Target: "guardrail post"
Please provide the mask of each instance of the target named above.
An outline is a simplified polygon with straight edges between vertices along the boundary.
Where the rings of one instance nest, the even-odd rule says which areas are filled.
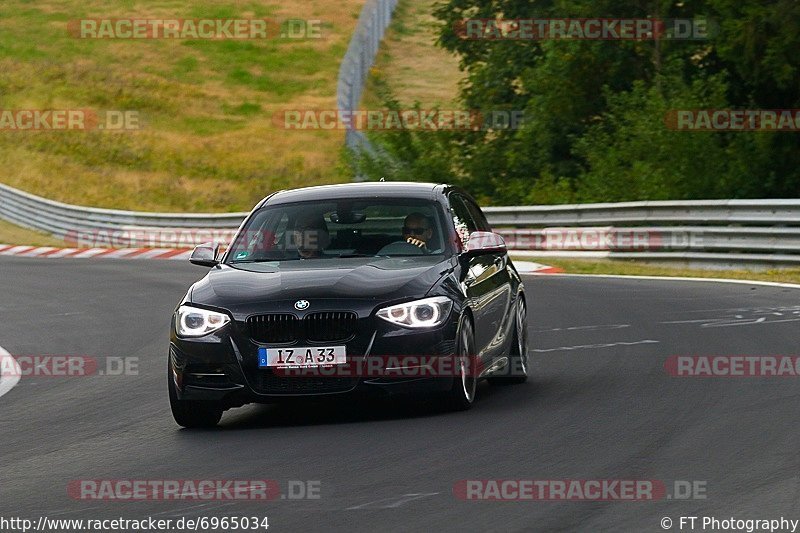
[[[368,0],[362,9],[358,23],[340,67],[337,103],[340,113],[351,114],[357,110],[366,84],[369,77],[369,72],[378,53],[381,41],[390,23],[397,4],[397,0]],[[345,143],[347,147],[357,153],[362,150],[375,152],[364,133],[355,131],[352,127],[348,127],[345,134]],[[360,181],[364,177],[357,176],[355,181]],[[348,94],[341,94],[344,89]]]

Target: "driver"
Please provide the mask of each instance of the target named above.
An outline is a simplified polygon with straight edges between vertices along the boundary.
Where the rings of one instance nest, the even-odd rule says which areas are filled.
[[[322,250],[330,244],[330,235],[323,216],[318,214],[308,213],[299,215],[295,222],[292,232],[292,241],[297,248],[299,256],[304,259],[319,258],[322,256]]]
[[[405,219],[402,231],[403,239],[410,244],[417,246],[426,251],[428,250],[427,245],[431,238],[433,233],[429,219],[421,213],[416,212],[408,215]]]

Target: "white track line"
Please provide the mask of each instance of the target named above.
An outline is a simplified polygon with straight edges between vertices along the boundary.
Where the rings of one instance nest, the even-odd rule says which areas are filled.
[[[514,265],[519,273],[533,273],[550,267],[541,264],[528,261],[515,261]]]
[[[800,284],[746,280],[719,278],[676,277],[646,276],[609,275],[589,274],[575,274],[557,273],[537,275],[535,272],[530,274],[539,277],[551,276],[570,277],[598,278],[621,279],[634,279],[664,281],[681,281],[702,282],[725,283],[733,284],[754,285],[785,288],[800,289]]]
[[[0,397],[7,393],[19,382],[21,374],[21,368],[14,358],[0,346]],[[4,373],[2,369],[6,369],[10,367],[12,369],[10,374]]]
[[[546,265],[528,261],[520,261],[518,260],[514,262],[514,266],[520,274],[530,274],[534,273],[539,274],[550,274],[563,272],[561,271],[563,270]]]

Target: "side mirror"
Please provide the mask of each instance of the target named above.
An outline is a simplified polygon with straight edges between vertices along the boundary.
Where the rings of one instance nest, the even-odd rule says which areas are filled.
[[[204,243],[195,247],[189,259],[192,264],[209,267],[215,266],[219,264],[217,257],[219,249],[219,244],[208,243]]]
[[[497,233],[481,231],[476,231],[470,234],[467,244],[465,252],[469,254],[498,252],[507,252],[507,247],[504,238]]]

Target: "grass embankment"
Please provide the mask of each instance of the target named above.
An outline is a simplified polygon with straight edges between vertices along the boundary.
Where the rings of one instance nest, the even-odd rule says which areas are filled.
[[[8,0],[0,5],[0,109],[130,109],[140,111],[145,126],[137,132],[0,132],[0,162],[8,169],[1,182],[42,196],[74,204],[134,210],[204,212],[244,211],[273,189],[345,181],[351,178],[341,158],[343,135],[340,131],[288,131],[275,127],[271,114],[284,109],[334,109],[337,71],[364,0],[308,0],[276,3],[203,0],[133,4],[127,1],[65,0],[32,4],[24,0]],[[435,46],[436,32],[432,11],[435,0],[402,0],[384,42],[374,70],[409,107],[417,100],[425,107],[453,107],[460,75],[455,58]],[[80,18],[253,18],[322,20],[323,39],[218,41],[188,40],[79,40],[70,35],[67,24]],[[0,225],[0,243],[54,244],[49,237],[4,223]],[[372,83],[365,94],[364,108],[381,108]]]
[[[0,244],[17,244],[35,246],[42,246],[65,247],[66,243],[47,234],[31,230],[14,225],[0,219]]]
[[[800,283],[800,268],[775,269],[771,270],[708,270],[643,264],[625,260],[600,260],[551,258],[517,258],[516,260],[532,261],[563,269],[566,273],[575,274],[627,275],[636,276],[685,277],[734,279],[792,283]]]
[[[430,109],[437,106],[443,109],[453,109],[458,95],[458,85],[464,74],[459,71],[457,58],[434,44],[438,36],[437,22],[432,13],[437,0],[400,0],[392,23],[383,41],[364,96],[364,107],[372,109],[382,109],[382,103],[376,92],[376,81],[385,82],[395,97],[408,108],[418,101],[423,109]]]
[[[61,109],[136,110],[142,117],[143,129],[132,132],[74,131],[25,132],[0,130],[0,162],[5,170],[2,182],[32,193],[73,204],[138,210],[222,212],[247,210],[270,191],[281,188],[349,180],[341,158],[343,131],[287,131],[273,124],[272,113],[287,109],[335,109],[336,77],[364,0],[297,0],[291,1],[183,0],[132,2],[125,0],[66,0],[52,1],[4,0],[0,5],[0,109]],[[254,18],[320,20],[322,38],[290,39],[191,40],[173,39],[79,39],[70,34],[69,22],[84,19],[250,19]]]

